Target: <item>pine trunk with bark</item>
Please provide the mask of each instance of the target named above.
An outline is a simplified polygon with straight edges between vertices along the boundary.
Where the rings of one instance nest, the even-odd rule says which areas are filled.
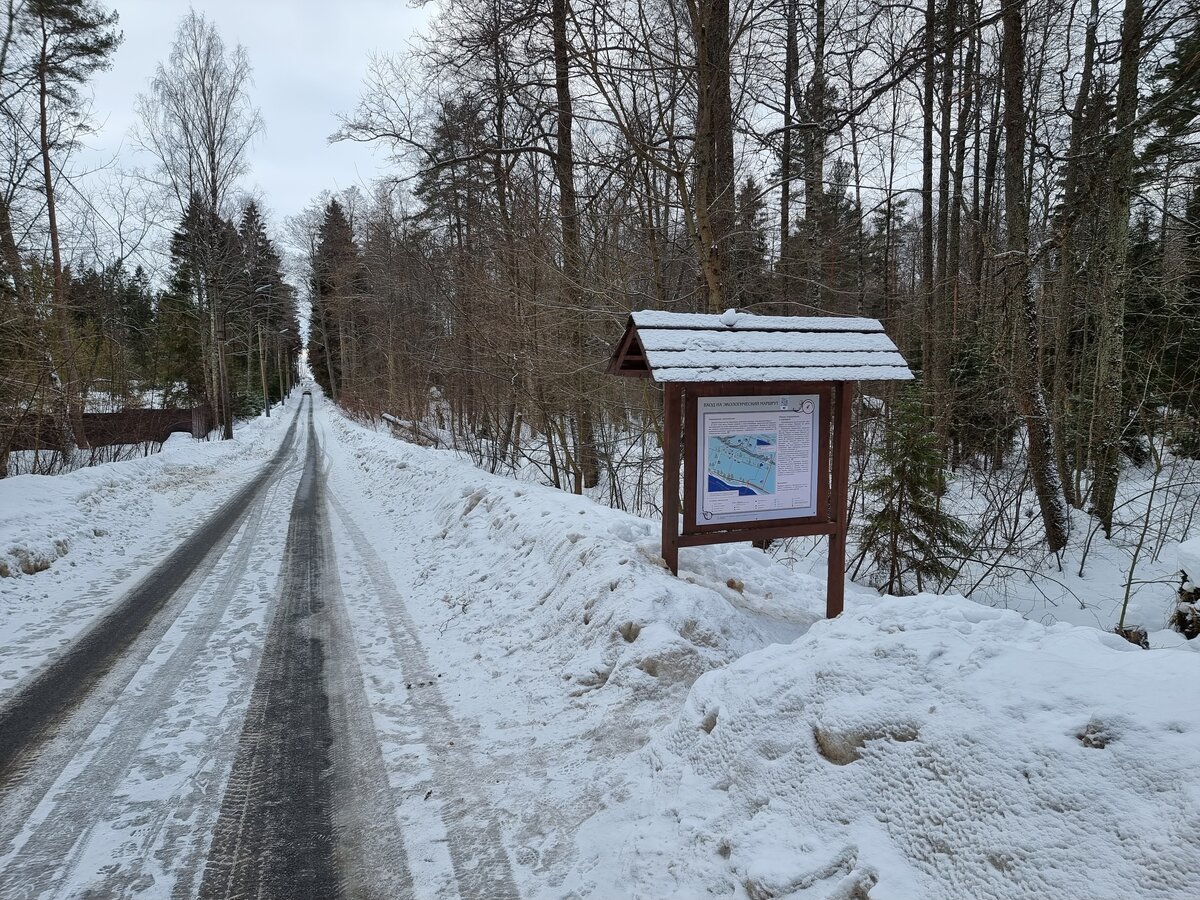
[[[89,447],[84,427],[82,403],[80,399],[80,383],[75,360],[75,348],[70,326],[66,282],[57,217],[56,196],[53,176],[49,135],[49,95],[47,79],[48,71],[49,36],[43,19],[41,51],[38,63],[39,153],[41,162],[51,251],[52,273],[52,304],[58,335],[60,360],[57,365],[53,386],[57,395],[64,453],[70,455],[76,447]]]
[[[1135,156],[1134,124],[1138,105],[1138,70],[1142,43],[1144,11],[1143,0],[1126,0],[1122,22],[1113,154],[1108,169],[1109,198],[1099,315],[1095,402],[1093,408],[1093,459],[1094,508],[1107,537],[1112,537],[1113,517],[1121,454],[1121,440],[1126,421],[1126,408],[1123,395],[1125,297],[1128,283],[1128,236]]]
[[[706,312],[720,313],[737,293],[728,257],[736,224],[731,91],[730,86],[730,17],[729,0],[690,0],[688,5],[695,49],[698,100],[695,146],[696,181],[695,211]]]
[[[580,287],[582,283],[582,258],[577,197],[575,185],[573,137],[573,113],[569,67],[571,51],[567,36],[568,0],[552,0],[552,16],[557,110],[555,166],[561,224],[562,256],[562,303],[564,311],[575,312],[576,324],[574,335],[575,348],[581,360],[587,359]],[[598,461],[595,443],[594,426],[584,369],[580,366],[575,399],[579,446],[578,457],[580,476],[576,482],[576,493],[599,483]]]
[[[1001,268],[1004,288],[1004,311],[1011,325],[1013,338],[1012,374],[1017,400],[1026,426],[1030,472],[1050,549],[1057,553],[1066,547],[1068,533],[1067,507],[1055,460],[1054,439],[1041,382],[1038,312],[1031,279],[1028,196],[1025,179],[1025,157],[1027,118],[1024,93],[1025,73],[1025,51],[1022,27],[1024,0],[1006,0],[1001,11],[1003,34],[1001,59],[1004,100],[1004,189],[1007,226],[1007,240]]]

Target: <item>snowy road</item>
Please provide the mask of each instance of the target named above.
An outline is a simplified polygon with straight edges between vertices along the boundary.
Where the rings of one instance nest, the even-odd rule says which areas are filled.
[[[325,475],[309,402],[302,405],[276,453],[255,478],[46,666],[18,685],[0,708],[0,896],[7,898],[73,896],[329,897],[338,896],[518,896],[506,853],[471,781],[467,748],[437,690],[436,678],[394,584],[342,504],[335,502],[347,559],[376,597],[388,598],[387,633],[395,644],[407,684],[418,685],[405,717],[409,747],[436,743],[450,752],[420,754],[437,762],[409,767],[438,799],[411,815],[411,836],[402,834],[342,595],[326,504]],[[415,885],[408,850],[419,853],[420,886]]]

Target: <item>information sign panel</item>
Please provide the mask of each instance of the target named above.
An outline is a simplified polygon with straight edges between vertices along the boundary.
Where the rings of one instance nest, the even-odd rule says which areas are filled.
[[[697,430],[693,463],[696,480],[694,527],[715,526],[730,523],[751,523],[812,517],[818,515],[818,485],[822,470],[819,460],[821,429],[821,395],[814,393],[749,396],[702,396],[697,398]]]

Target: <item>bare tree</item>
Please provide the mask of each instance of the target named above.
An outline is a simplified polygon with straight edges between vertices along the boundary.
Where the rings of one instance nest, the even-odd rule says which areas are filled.
[[[182,19],[166,65],[159,63],[148,95],[139,96],[138,109],[141,120],[139,135],[142,146],[157,158],[164,187],[173,194],[182,215],[193,196],[198,197],[207,213],[204,221],[216,221],[230,197],[231,190],[247,169],[246,151],[263,126],[260,114],[249,98],[251,68],[245,48],[239,45],[229,51],[213,23],[192,9]],[[201,300],[207,315],[207,374],[212,398],[226,439],[232,437],[231,391],[227,367],[226,309],[230,299],[214,292],[217,241],[214,235],[201,245]]]
[[[1055,462],[1052,428],[1041,384],[1038,311],[1032,285],[1029,234],[1029,211],[1026,187],[1026,159],[1025,52],[1022,22],[1025,0],[1005,0],[1002,10],[1003,24],[1003,66],[1005,165],[1005,209],[1007,220],[1007,241],[1003,265],[1005,280],[1005,309],[1014,329],[1013,380],[1027,430],[1030,472],[1035,488],[1050,550],[1058,552],[1065,548],[1068,535],[1067,507]]]

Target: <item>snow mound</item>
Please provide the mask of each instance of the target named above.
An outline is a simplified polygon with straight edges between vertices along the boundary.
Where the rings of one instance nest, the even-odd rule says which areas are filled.
[[[1177,550],[1177,557],[1180,570],[1186,574],[1188,582],[1192,585],[1200,585],[1200,537],[1180,543]]]
[[[207,509],[203,489],[215,481],[221,490],[247,481],[262,462],[264,454],[278,444],[280,431],[291,421],[291,414],[266,420],[258,419],[240,426],[232,442],[197,441],[186,435],[172,435],[159,453],[124,461],[103,464],[53,476],[26,474],[0,480],[0,578],[19,578],[45,571],[81,545],[133,543],[149,524],[169,522],[190,505]]]
[[[772,642],[793,640],[822,615],[825,585],[811,577],[793,574],[750,546],[685,551],[682,579],[670,575],[660,557],[658,524],[600,505],[584,497],[484,473],[451,452],[414,446],[370,430],[339,416],[329,417],[338,444],[359,470],[358,482],[389,515],[404,523],[413,540],[429,542],[420,561],[419,588],[439,587],[445,607],[444,626],[452,629],[455,613],[511,643],[514,652],[537,653],[539,664],[548,661],[571,696],[580,697],[597,691],[647,697],[675,694],[676,703],[698,675]]]
[[[1050,898],[1193,898],[1200,895],[1200,667],[1198,655],[1174,650],[1142,651],[1113,635],[1069,625],[1044,626],[960,599],[925,596],[858,603],[839,620],[819,623],[791,645],[767,647],[697,679],[678,718],[634,758],[639,764],[608,786],[613,807],[596,815],[576,837],[584,859],[575,888],[595,887],[596,871],[621,872],[620,881],[658,896],[710,893],[748,898]]]

